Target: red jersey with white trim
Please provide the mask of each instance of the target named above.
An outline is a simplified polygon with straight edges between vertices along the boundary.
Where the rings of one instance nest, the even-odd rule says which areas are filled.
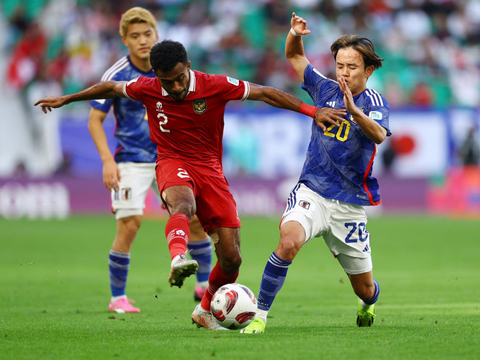
[[[223,75],[214,75],[190,70],[190,82],[187,96],[181,101],[174,100],[170,97],[157,78],[141,77],[129,81],[124,88],[124,94],[129,98],[142,102],[147,109],[151,140],[157,145],[157,162],[166,159],[181,159],[193,165],[205,168],[206,173],[216,176],[223,176],[222,161],[223,147],[222,142],[224,127],[224,116],[226,104],[231,100],[243,100],[248,97],[250,89],[248,82],[230,78]]]

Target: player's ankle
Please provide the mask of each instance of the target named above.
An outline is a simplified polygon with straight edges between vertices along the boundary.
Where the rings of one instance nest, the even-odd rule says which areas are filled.
[[[257,309],[257,312],[255,318],[257,318],[263,321],[264,321],[265,325],[267,323],[267,319],[268,311],[266,310]]]

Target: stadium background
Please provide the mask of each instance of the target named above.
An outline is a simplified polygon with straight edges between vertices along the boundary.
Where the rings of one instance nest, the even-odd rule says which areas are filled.
[[[119,38],[118,25],[121,14],[132,6],[142,6],[151,10],[157,19],[160,39],[170,38],[181,42],[186,46],[193,68],[204,72],[219,73],[285,90],[312,104],[282,53],[292,11],[306,18],[312,34],[304,38],[308,59],[328,76],[333,77],[334,64],[328,47],[341,33],[356,33],[374,40],[378,52],[385,60],[384,66],[369,81],[368,86],[380,92],[390,103],[392,137],[380,146],[373,173],[379,179],[384,204],[371,210],[375,213],[424,213],[472,217],[480,216],[479,130],[480,70],[480,1],[423,0],[322,0],[249,1],[219,0],[190,1],[186,0],[105,1],[76,0],[1,0],[0,8],[0,76],[3,82],[0,91],[0,216],[7,219],[28,218],[65,218],[73,214],[110,212],[110,201],[101,179],[102,165],[87,129],[89,103],[73,104],[47,115],[32,106],[36,99],[49,95],[74,92],[98,82],[104,71],[127,52]],[[277,215],[283,211],[285,200],[301,169],[310,134],[311,120],[303,116],[248,102],[228,104],[226,117],[224,166],[241,215]],[[152,217],[165,216],[153,197],[149,195],[146,212]],[[110,115],[104,126],[114,149],[114,120]]]

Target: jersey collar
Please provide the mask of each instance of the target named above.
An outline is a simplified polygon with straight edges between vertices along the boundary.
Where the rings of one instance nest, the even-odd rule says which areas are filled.
[[[190,82],[188,92],[186,96],[191,92],[194,92],[196,89],[196,76],[194,72],[190,69],[189,68],[190,74]],[[168,92],[162,87],[162,96],[169,96]]]
[[[128,55],[126,56],[128,61],[133,68],[144,76],[151,77],[155,76],[155,75],[152,70],[147,71],[142,70],[135,66],[131,60],[130,55]]]

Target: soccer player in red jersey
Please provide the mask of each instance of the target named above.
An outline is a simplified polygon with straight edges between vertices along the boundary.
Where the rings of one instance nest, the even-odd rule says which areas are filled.
[[[130,266],[131,248],[142,223],[146,197],[150,187],[160,200],[156,181],[155,167],[157,152],[156,145],[151,141],[145,106],[139,102],[118,97],[107,100],[103,99],[92,100],[89,121],[89,130],[103,162],[103,180],[106,188],[111,191],[112,207],[117,223],[117,231],[109,253],[109,274],[111,293],[109,312],[130,313],[141,312],[138,308],[132,306],[126,294],[126,288]],[[158,40],[156,19],[148,10],[140,7],[133,7],[122,15],[119,28],[123,44],[128,48],[129,54],[119,60],[105,72],[102,81],[128,81],[140,76],[155,77],[150,65],[150,50]],[[208,279],[211,268],[212,243],[195,216],[190,226],[190,235],[188,247],[192,260],[184,260],[199,264],[196,274],[197,280],[193,297],[200,301],[208,285]],[[115,118],[116,150],[114,154],[110,151],[103,126],[104,121],[111,108]]]
[[[35,103],[46,113],[52,109],[77,101],[116,97],[125,97],[142,102],[147,109],[151,139],[157,146],[156,176],[160,194],[171,216],[166,225],[165,232],[172,260],[169,282],[174,285],[194,272],[187,266],[182,266],[189,236],[189,226],[195,214],[214,243],[218,260],[210,275],[207,291],[192,315],[192,320],[196,325],[207,329],[222,330],[210,313],[210,301],[217,289],[225,284],[235,282],[241,262],[240,245],[240,221],[237,215],[235,202],[230,192],[222,168],[222,143],[225,106],[231,100],[251,100],[262,101],[272,106],[310,115],[323,130],[326,123],[338,125],[332,116],[327,116],[322,110],[304,103],[290,95],[274,88],[255,84],[221,75],[212,75],[192,70],[183,44],[166,39],[153,47],[149,57],[156,78],[141,77],[128,81],[106,81],[74,94],[42,99]]]

